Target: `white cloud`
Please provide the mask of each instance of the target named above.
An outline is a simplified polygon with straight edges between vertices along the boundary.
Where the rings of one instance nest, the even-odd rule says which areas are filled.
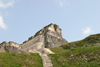
[[[12,6],[14,2],[14,0],[8,0],[6,4],[5,2],[4,4],[4,0],[3,1],[1,0],[0,1],[0,8],[7,8]]]
[[[67,1],[69,0],[55,0],[55,2],[61,6],[69,5],[68,6],[71,4]]]
[[[83,29],[82,28],[83,34],[88,34],[92,32],[92,31],[90,27],[85,28],[87,29]]]
[[[15,1],[16,0],[0,0],[0,8],[7,8],[13,6],[13,5]],[[4,23],[3,18],[1,15],[2,15],[2,12],[0,12],[0,27],[6,30],[7,28],[6,24]],[[4,11],[3,9],[2,11]],[[8,14],[7,12],[6,14]]]
[[[7,26],[4,24],[2,16],[0,16],[0,27],[6,30]]]
[[[60,6],[63,6],[63,2],[59,2]]]

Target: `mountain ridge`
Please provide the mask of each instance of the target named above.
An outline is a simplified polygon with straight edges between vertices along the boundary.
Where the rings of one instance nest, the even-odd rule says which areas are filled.
[[[30,37],[29,39],[28,37],[28,41],[24,41],[23,44],[20,45],[20,44],[13,42],[9,41],[11,42],[5,42],[5,41],[0,44],[0,48],[1,46],[2,50],[0,50],[1,53],[2,51],[4,52],[8,51],[7,52],[15,53],[13,52],[18,53],[27,53],[32,50],[35,49],[35,48],[39,42],[42,42],[43,45],[40,47],[45,48],[51,48],[55,47],[60,46],[63,44],[68,43],[63,37],[62,35],[62,31],[60,27],[59,29],[59,26],[55,24],[51,24],[53,23],[50,24],[46,26],[42,29],[38,31],[35,35]],[[13,51],[14,50],[16,51]]]
[[[93,34],[87,37],[82,40],[68,43],[65,39],[64,41],[62,34],[61,29],[54,24],[49,24],[51,25],[48,25],[39,31],[33,36],[28,39],[29,40],[22,43],[24,44],[20,45],[17,43],[9,41],[11,42],[4,42],[0,44],[0,52],[3,52],[6,54],[8,53],[5,52],[10,52],[7,54],[9,54],[13,56],[18,55],[16,54],[12,54],[14,53],[21,53],[21,54],[24,58],[26,56],[22,54],[26,54],[30,55],[30,53],[34,54],[37,53],[41,56],[43,65],[45,67],[74,67],[72,66],[77,67],[100,67],[100,33],[96,34]],[[4,59],[0,58],[0,61],[2,60],[6,60]],[[24,66],[23,65],[23,62],[22,64],[19,65]],[[33,54],[32,56],[35,58]],[[17,54],[19,55],[20,58],[20,54]],[[18,61],[16,62],[19,64]],[[1,65],[2,67],[2,64],[0,63]],[[50,43],[45,43],[48,42]],[[1,54],[3,53],[1,53],[0,54],[2,56]]]

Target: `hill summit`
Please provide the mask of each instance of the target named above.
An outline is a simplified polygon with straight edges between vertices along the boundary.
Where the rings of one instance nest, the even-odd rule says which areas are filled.
[[[54,24],[50,24],[46,26],[35,34],[35,35],[29,38],[28,41],[26,41],[21,45],[22,49],[27,50],[28,50],[32,49],[36,46],[41,42],[43,45],[40,47],[47,48],[51,48],[55,47],[60,46],[63,44],[64,44],[68,42],[63,38],[62,34],[62,30],[60,29],[58,25]]]
[[[15,53],[13,52],[20,53],[26,53],[30,51],[31,50],[41,48],[39,47],[46,48],[51,48],[55,47],[60,46],[63,44],[67,43],[67,41],[63,38],[62,34],[62,30],[60,29],[58,25],[54,24],[50,23],[52,24],[50,24],[46,26],[35,34],[35,35],[29,38],[28,41],[22,42],[24,43],[20,45],[14,42],[4,42],[0,44],[0,52],[3,52],[1,51],[6,52],[4,51],[9,52],[13,53],[11,52]],[[23,52],[24,51],[26,52]]]
[[[20,45],[16,43],[12,42],[4,42],[0,44],[0,52],[4,52],[17,53],[22,53],[26,54],[35,53],[39,53],[39,54],[42,58],[43,66],[46,67],[53,67],[53,65],[49,57],[48,58],[48,54],[55,54],[49,49],[47,48],[51,48],[63,45],[64,44],[68,42],[62,37],[62,31],[59,27],[58,25],[54,24],[48,24],[50,25],[46,26],[35,34],[35,35],[29,38],[28,41],[22,42],[24,43]]]

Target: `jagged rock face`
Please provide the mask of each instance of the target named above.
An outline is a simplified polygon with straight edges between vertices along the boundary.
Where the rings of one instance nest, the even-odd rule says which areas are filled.
[[[43,40],[44,40],[42,35],[39,35],[37,36],[25,43],[21,45],[21,48],[26,51],[27,51],[31,50],[36,49],[37,46],[39,45],[42,46],[40,45],[42,44],[38,44],[42,42],[43,45]]]
[[[59,26],[55,24],[51,24],[45,27],[35,34],[35,37],[39,35],[45,35],[45,33],[47,33],[48,31],[57,32],[55,33],[59,34],[60,37],[62,37],[62,31],[59,27]]]
[[[12,41],[8,42],[4,42],[0,44],[0,52],[4,52],[15,53],[19,53],[28,54],[28,52],[21,50],[21,49],[20,45],[14,42],[10,42]]]
[[[58,46],[62,46],[60,45],[64,44],[68,42],[63,38],[62,34],[62,30],[60,29],[58,25],[55,24],[51,24],[47,26],[43,28],[43,29],[36,33],[35,37],[39,35],[43,35],[44,39],[43,42],[44,40],[44,47],[49,48],[57,47]]]
[[[67,43],[67,41],[61,37],[60,36],[57,32],[53,33],[55,32],[50,31],[46,33],[45,36],[45,43],[44,41],[45,45],[46,48],[51,48],[63,45],[63,44]]]
[[[35,46],[39,44],[39,42],[43,43],[42,47],[47,48],[51,48],[55,47],[60,46],[63,44],[67,43],[67,41],[63,38],[62,34],[62,30],[60,29],[58,25],[54,24],[51,24],[47,26],[42,29],[35,34],[34,36],[30,37],[28,41],[26,41],[21,45],[22,49],[27,50],[35,49]]]
[[[58,25],[54,24],[51,24],[45,27],[39,31],[33,36],[28,39],[28,41],[22,42],[24,43],[20,45],[14,42],[4,42],[0,44],[0,52],[4,52],[17,53],[26,53],[26,54],[30,51],[36,51],[36,53],[38,49],[39,50],[41,48],[51,48],[59,46],[68,42],[63,38],[62,34],[62,30],[60,29]]]

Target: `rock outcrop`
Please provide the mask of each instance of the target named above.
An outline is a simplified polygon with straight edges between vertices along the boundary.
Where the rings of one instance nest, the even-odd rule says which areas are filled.
[[[45,27],[39,31],[33,36],[28,39],[29,40],[22,42],[24,43],[20,45],[14,42],[9,41],[11,42],[4,42],[0,44],[0,52],[4,52],[15,53],[21,53],[25,54],[32,53],[39,53],[39,54],[42,58],[43,62],[43,66],[46,67],[53,67],[53,65],[49,57],[48,58],[48,54],[54,54],[49,48],[57,47],[58,46],[62,46],[60,45],[64,44],[68,42],[63,38],[62,34],[62,30],[60,29],[58,25],[54,24],[51,24]]]
[[[23,50],[27,50],[28,51],[34,48],[35,48],[35,45],[36,47],[38,43],[41,42],[45,45],[41,46],[44,48],[51,48],[55,47],[60,46],[63,44],[67,43],[67,41],[63,38],[62,34],[62,30],[60,29],[58,25],[54,24],[51,24],[45,27],[39,31],[33,36],[28,39],[28,41],[25,41],[21,46]]]
[[[10,42],[12,41],[8,42],[4,42],[0,44],[0,52],[6,52],[13,53],[17,53],[28,54],[30,52],[26,51],[21,50],[21,49],[20,45],[14,42]]]
[[[0,44],[0,52],[4,52],[17,53],[27,53],[32,50],[38,48],[36,49],[45,48],[51,48],[55,47],[60,46],[63,44],[67,43],[67,41],[63,38],[62,34],[62,30],[60,29],[58,25],[54,24],[49,24],[49,25],[45,27],[39,31],[33,36],[28,39],[27,41],[23,42],[24,43],[20,45],[14,42],[9,41],[11,42],[4,42]],[[39,44],[42,43],[42,46]]]

